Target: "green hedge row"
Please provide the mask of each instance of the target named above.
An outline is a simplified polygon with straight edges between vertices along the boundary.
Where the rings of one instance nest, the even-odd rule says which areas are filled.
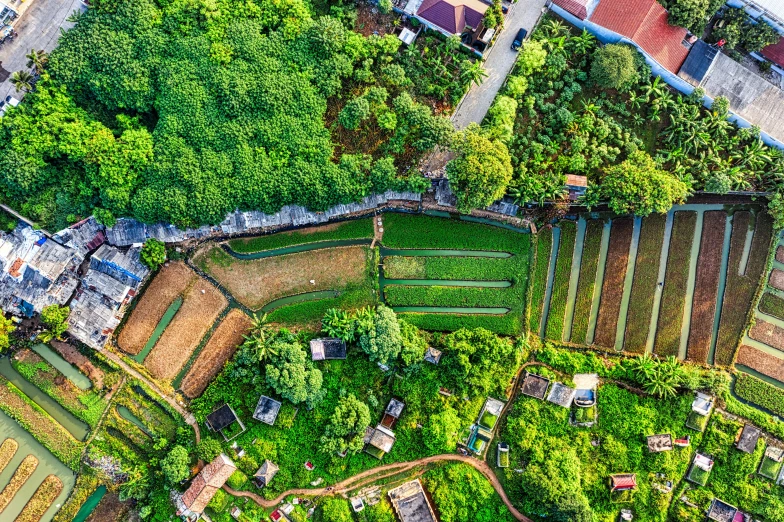
[[[252,253],[308,243],[323,241],[354,239],[373,238],[374,230],[372,218],[349,221],[317,227],[313,227],[249,238],[241,238],[230,240],[229,245],[232,250],[239,253]]]
[[[545,337],[560,342],[563,336],[565,313],[571,276],[571,271],[576,239],[576,226],[574,222],[565,221],[560,224],[561,234],[555,270],[554,279],[549,311],[547,319]]]
[[[504,251],[514,253],[525,253],[530,240],[529,235],[493,226],[451,219],[419,215],[388,213],[383,216],[384,230],[383,245],[390,248],[453,249]]]
[[[548,228],[539,232],[537,237],[536,258],[533,273],[528,327],[530,331],[536,335],[539,335],[540,327],[541,323],[548,276],[552,245],[552,230]]]
[[[585,344],[590,318],[599,261],[604,222],[600,220],[592,220],[587,223],[580,269],[570,341],[579,344]]]
[[[735,393],[743,399],[763,407],[775,414],[784,417],[784,389],[775,386],[744,372],[738,372],[735,384]]]

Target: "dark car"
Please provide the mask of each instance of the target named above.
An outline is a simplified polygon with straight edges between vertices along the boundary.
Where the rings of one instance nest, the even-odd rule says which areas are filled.
[[[523,28],[520,28],[511,46],[512,50],[518,51],[522,45],[524,40],[527,35],[527,31]]]

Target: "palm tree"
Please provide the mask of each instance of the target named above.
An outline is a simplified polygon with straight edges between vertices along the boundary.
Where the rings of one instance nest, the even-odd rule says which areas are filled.
[[[551,37],[557,37],[563,35],[567,30],[565,25],[559,21],[554,19],[550,19],[545,22],[542,25],[543,30]]]
[[[583,31],[579,36],[575,36],[569,39],[567,46],[576,54],[586,54],[594,48],[596,44],[596,38],[584,28]]]
[[[31,91],[35,80],[34,76],[30,73],[26,71],[16,71],[11,76],[10,81],[15,87],[17,92],[23,91],[27,92]]]
[[[242,347],[251,351],[255,354],[258,361],[262,362],[267,359],[271,355],[277,355],[277,353],[268,339],[255,335],[244,335],[245,342],[243,343]]]
[[[477,61],[473,62],[463,61],[460,65],[460,79],[466,83],[480,85],[484,79],[489,75],[482,67],[481,62]]]
[[[35,72],[39,74],[43,71],[45,67],[48,62],[48,54],[43,50],[39,50],[31,49],[30,53],[25,56],[28,58],[27,67],[35,70]]]
[[[661,78],[657,76],[652,83],[648,83],[647,85],[643,86],[643,91],[647,98],[649,100],[661,97],[665,89],[661,82]]]

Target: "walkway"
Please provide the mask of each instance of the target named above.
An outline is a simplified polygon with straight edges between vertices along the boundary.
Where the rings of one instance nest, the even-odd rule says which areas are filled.
[[[36,224],[32,221],[20,214],[16,211],[10,207],[4,204],[0,204],[0,209],[1,209],[10,214],[19,220],[29,225],[34,228],[36,228]],[[51,234],[47,231],[43,229],[39,229],[46,237],[51,237]]]
[[[252,492],[234,490],[225,484],[222,488],[231,495],[249,498],[264,508],[276,507],[284,498],[290,495],[305,495],[310,496],[331,495],[344,493],[365,485],[361,479],[371,478],[373,482],[380,480],[399,473],[409,471],[416,467],[436,462],[451,461],[462,462],[472,466],[488,479],[516,520],[527,522],[533,522],[514,507],[496,476],[488,465],[484,462],[472,457],[453,454],[445,454],[420,459],[413,461],[390,464],[371,469],[356,475],[336,484],[330,488],[308,489],[291,489],[283,493],[273,500],[267,500]]]
[[[488,53],[484,57],[484,70],[489,74],[481,84],[472,86],[457,108],[452,117],[452,122],[457,130],[465,129],[472,121],[480,124],[515,63],[518,52],[511,50],[511,44],[520,28],[524,28],[530,33],[542,14],[546,0],[520,0],[512,5],[506,17],[503,29]]]

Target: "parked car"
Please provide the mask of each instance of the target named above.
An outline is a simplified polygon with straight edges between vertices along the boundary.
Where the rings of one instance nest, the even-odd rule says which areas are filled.
[[[8,95],[10,96],[7,96],[6,101],[7,102],[9,106],[16,107],[20,102],[20,101],[12,96]]]
[[[511,46],[512,50],[517,51],[523,46],[523,42],[527,35],[526,29],[520,28]]]

